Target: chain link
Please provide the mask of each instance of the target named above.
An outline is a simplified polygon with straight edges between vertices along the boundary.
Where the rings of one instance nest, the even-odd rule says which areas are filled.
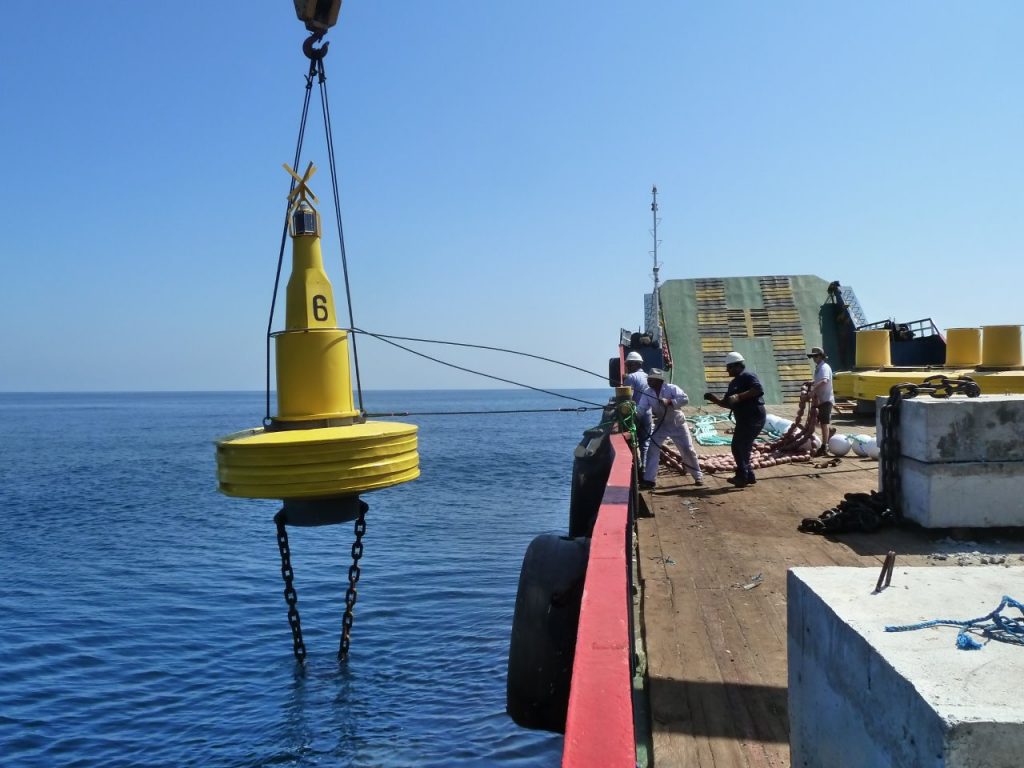
[[[882,430],[882,439],[879,445],[880,453],[880,475],[882,496],[888,509],[892,510],[896,519],[902,519],[901,501],[901,479],[899,469],[899,457],[901,453],[900,415],[900,405],[904,396],[914,397],[918,393],[905,389],[915,385],[901,384],[891,388],[889,397],[880,414],[880,422]]]
[[[883,526],[890,525],[895,522],[894,516],[883,495],[874,491],[868,493],[846,493],[844,499],[839,505],[824,512],[817,518],[804,518],[797,529],[805,533],[828,534],[855,531],[872,532]]]
[[[277,531],[277,540],[281,556],[281,572],[285,585],[284,594],[288,608],[288,621],[293,635],[293,649],[296,660],[303,664],[306,656],[306,650],[303,639],[299,613],[297,607],[297,593],[293,584],[294,575],[290,560],[290,551],[286,527],[286,516],[284,510],[280,510],[275,516],[274,520]]]
[[[360,511],[354,527],[355,539],[352,545],[351,552],[353,561],[348,572],[349,585],[346,594],[346,605],[342,623],[342,630],[338,657],[339,661],[346,661],[349,649],[351,630],[354,618],[354,607],[358,597],[357,585],[360,578],[360,571],[359,562],[363,554],[363,547],[362,538],[366,531],[365,514],[369,507],[364,502],[360,501]]]

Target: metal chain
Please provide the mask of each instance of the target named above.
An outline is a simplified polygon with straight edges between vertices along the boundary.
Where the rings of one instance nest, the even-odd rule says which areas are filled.
[[[285,585],[284,594],[288,608],[288,620],[293,636],[293,649],[295,657],[298,662],[303,663],[306,656],[306,650],[303,640],[299,613],[297,609],[297,593],[293,585],[293,572],[290,560],[290,551],[286,527],[286,516],[283,508],[275,516],[274,520],[277,530],[277,540],[281,556],[281,572]]]
[[[824,512],[817,518],[805,518],[801,522],[797,530],[807,533],[826,534],[856,531],[872,532],[883,526],[895,524],[895,515],[882,494],[872,491],[868,493],[847,493],[840,504]]]
[[[886,404],[882,406],[880,417],[882,432],[882,441],[880,445],[880,475],[882,496],[887,506],[898,520],[902,518],[901,502],[901,479],[899,469],[899,458],[901,454],[900,423],[900,405],[905,394],[906,388],[915,386],[903,384],[892,387]],[[916,396],[916,392],[911,392],[910,397]]]
[[[346,605],[342,625],[342,631],[338,656],[339,661],[346,661],[350,643],[350,638],[354,615],[354,607],[358,597],[357,586],[360,576],[359,562],[363,553],[363,547],[362,538],[366,531],[365,514],[369,507],[364,502],[360,501],[360,511],[354,527],[355,537],[351,551],[353,562],[348,571],[349,585],[346,594]]]

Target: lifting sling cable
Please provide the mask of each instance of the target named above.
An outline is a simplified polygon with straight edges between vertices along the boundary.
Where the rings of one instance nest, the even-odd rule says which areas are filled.
[[[340,205],[340,199],[336,169],[332,127],[326,85],[326,77],[322,58],[327,49],[326,43],[315,60],[317,67],[329,165],[333,193],[339,244],[343,271],[350,327],[355,327],[344,237]],[[352,347],[359,411],[365,413],[363,402],[356,336],[352,334],[349,339]]]
[[[273,323],[283,263],[283,258],[289,230],[288,213],[291,203],[291,193],[294,189],[296,182],[292,177],[289,190],[288,202],[280,245],[266,335],[265,382],[265,395],[266,407],[264,421],[264,426],[269,427],[271,423],[271,405],[270,401],[271,383],[271,344],[273,332]],[[299,168],[313,80],[316,73],[316,61],[310,58],[310,65],[306,80],[305,92],[295,153],[292,168]]]

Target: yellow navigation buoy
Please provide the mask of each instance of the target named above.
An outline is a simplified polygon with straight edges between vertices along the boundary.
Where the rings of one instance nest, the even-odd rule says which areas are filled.
[[[339,658],[347,658],[367,507],[358,494],[410,481],[420,476],[416,425],[370,421],[354,405],[349,363],[348,333],[338,327],[332,288],[324,270],[320,238],[320,216],[313,204],[318,200],[307,185],[315,170],[311,162],[302,178],[285,165],[296,183],[289,196],[288,227],[292,242],[292,269],[286,290],[285,328],[274,335],[276,354],[277,414],[265,419],[264,426],[224,436],[216,441],[219,490],[232,497],[280,499],[283,504],[275,519],[295,654],[301,663],[306,653],[301,631],[286,525],[311,526],[356,521]]]
[[[229,496],[282,499],[287,510],[292,500],[321,500],[324,513],[332,507],[352,509],[345,498],[412,480],[419,476],[416,426],[398,423],[366,422],[354,405],[349,367],[348,333],[338,327],[332,288],[324,270],[320,239],[320,216],[312,204],[318,200],[307,185],[316,168],[311,164],[302,178],[285,166],[297,182],[290,196],[289,227],[293,249],[292,271],[286,289],[285,329],[275,334],[278,411],[267,427],[248,430],[223,437],[216,442],[220,490]],[[354,518],[344,512],[336,521]]]

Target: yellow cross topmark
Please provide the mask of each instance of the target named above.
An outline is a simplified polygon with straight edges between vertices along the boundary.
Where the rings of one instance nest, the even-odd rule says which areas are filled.
[[[311,161],[301,179],[298,175],[287,163],[283,163],[283,167],[296,183],[289,193],[288,198],[290,205],[290,209],[294,208],[300,201],[312,199],[313,203],[318,203],[318,198],[309,188],[308,183],[317,170]]]

